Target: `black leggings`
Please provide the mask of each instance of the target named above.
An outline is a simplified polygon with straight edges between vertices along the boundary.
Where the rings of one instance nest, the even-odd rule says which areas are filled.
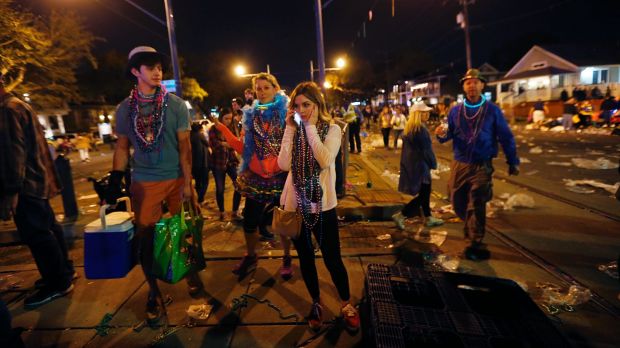
[[[419,216],[421,206],[425,217],[431,216],[430,203],[431,184],[426,184],[422,183],[418,195],[407,204],[406,204],[402,210],[402,214],[407,217]]]
[[[280,198],[278,194],[271,203],[262,203],[248,197],[245,200],[245,206],[243,212],[243,228],[245,233],[254,234],[259,226],[263,235],[267,231],[266,226],[271,224],[271,219],[273,212],[274,202],[279,202]]]
[[[338,224],[336,208],[323,212],[321,228],[317,225],[312,231],[316,240],[320,242],[320,247],[325,265],[328,270],[340,296],[341,300],[346,301],[350,300],[350,293],[348,275],[345,267],[342,261],[340,247]],[[299,239],[292,239],[298,254],[300,263],[300,267],[303,279],[309,293],[314,301],[318,301],[320,297],[319,281],[315,261],[315,256],[309,232],[305,224],[302,224],[302,229]]]

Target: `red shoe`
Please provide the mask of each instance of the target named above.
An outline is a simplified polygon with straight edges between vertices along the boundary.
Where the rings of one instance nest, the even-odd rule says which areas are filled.
[[[314,302],[312,305],[311,310],[308,316],[307,317],[308,324],[311,329],[315,331],[321,330],[320,329],[322,325],[322,312],[323,310],[321,304],[318,302]]]
[[[257,265],[257,256],[255,255],[251,256],[245,255],[237,265],[233,268],[232,273],[233,273],[237,275],[243,275],[248,273],[255,269]]]
[[[341,308],[341,313],[346,326],[349,330],[353,331],[357,331],[360,326],[360,319],[358,311],[349,303]]]
[[[292,278],[293,274],[292,265],[291,267],[292,261],[292,259],[290,255],[285,255],[283,258],[283,262],[281,267],[279,271],[281,276],[284,280],[288,280]]]

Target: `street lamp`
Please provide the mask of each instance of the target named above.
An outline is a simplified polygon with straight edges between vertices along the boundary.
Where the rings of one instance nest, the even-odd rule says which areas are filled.
[[[324,71],[335,71],[342,70],[345,66],[346,68],[346,59],[342,57],[338,57],[336,61],[336,67],[328,68],[324,68]],[[310,60],[310,80],[314,82],[314,72],[320,71],[320,69],[315,69],[313,60]]]
[[[332,83],[326,80],[323,84],[323,87],[327,89],[331,89],[333,87]]]
[[[247,71],[245,67],[246,66],[241,65],[237,65],[236,67],[235,65],[234,71],[236,75],[242,77],[244,74],[245,76]]]
[[[341,69],[345,67],[346,66],[346,62],[344,58],[338,58],[336,62],[336,67],[339,69]]]
[[[247,70],[245,66],[241,64],[239,64],[235,66],[233,70],[235,75],[239,77],[252,77],[258,75],[257,73],[247,73]],[[270,74],[270,66],[268,63],[266,67],[267,69],[267,73]]]

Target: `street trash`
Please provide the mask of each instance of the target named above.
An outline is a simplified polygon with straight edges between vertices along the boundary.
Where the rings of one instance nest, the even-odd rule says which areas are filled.
[[[508,200],[506,199],[510,198],[511,194],[506,192],[504,193],[503,193],[500,195],[499,196],[500,199]]]
[[[520,163],[522,164],[531,163],[531,162],[528,158],[522,157],[520,157]]]
[[[560,287],[551,283],[537,283],[537,287],[542,290],[542,295],[541,297],[542,301],[550,305],[559,306],[570,306],[570,310],[567,308],[564,310],[570,311],[574,311],[571,307],[579,305],[587,302],[592,298],[592,294],[589,289],[575,285],[571,285],[565,294]]]
[[[594,189],[590,189],[582,186],[567,186],[566,188],[567,190],[575,193],[586,194],[590,194],[595,192],[595,190]]]
[[[558,126],[552,127],[550,130],[550,131],[555,132],[564,132],[565,130],[563,126],[559,125]]]
[[[398,183],[400,175],[399,174],[395,174],[386,169],[382,174],[382,178],[386,178],[394,183]]]
[[[414,240],[423,243],[433,244],[439,247],[444,243],[447,237],[448,232],[444,230],[427,230],[423,229],[418,231],[413,237]]]
[[[516,207],[531,208],[535,208],[535,203],[534,199],[530,196],[526,194],[520,193],[516,193],[509,198],[506,202],[504,206],[504,210],[511,210]]]
[[[580,168],[589,169],[599,170],[604,169],[617,169],[619,166],[616,161],[613,162],[603,157],[601,157],[595,160],[591,160],[582,158],[573,158],[572,161],[574,165]]]
[[[437,211],[442,214],[450,213],[451,214],[455,214],[455,213],[451,205],[443,205],[445,206],[441,206]]]
[[[529,153],[534,154],[539,154],[543,153],[543,149],[539,146],[535,146],[537,147],[530,148]]]
[[[613,261],[611,262],[606,264],[602,264],[597,267],[599,271],[606,273],[606,274],[615,279],[619,279],[618,265],[618,261]]]
[[[572,166],[572,162],[564,162],[550,161],[552,162],[547,162],[548,165],[562,166],[566,167],[570,167]]]
[[[384,235],[380,235],[375,238],[378,240],[387,240],[391,239],[391,235],[389,234],[382,234]]]
[[[8,274],[0,276],[0,292],[8,291],[16,289],[21,287],[23,282],[23,279],[14,275],[15,274]]]
[[[589,192],[590,189],[585,189],[581,192],[576,188],[582,186],[590,186],[603,189],[613,194],[618,190],[620,186],[620,182],[617,182],[613,185],[606,184],[599,181],[593,180],[581,180],[563,179],[564,182],[567,189],[573,192],[582,193],[592,193],[595,191]],[[584,191],[588,190],[587,192]]]
[[[190,305],[186,311],[186,312],[190,318],[200,320],[207,320],[212,310],[213,306],[205,303],[202,304],[196,305]]]
[[[486,203],[487,212],[486,213],[486,217],[490,218],[494,218],[499,210],[501,210],[505,209],[505,204],[502,200],[496,199],[494,199]]]
[[[446,270],[452,272],[457,272],[460,263],[460,259],[456,256],[454,256],[443,254],[441,254],[437,256],[437,263]]]
[[[524,174],[530,176],[538,173],[540,171],[536,170],[531,170],[533,171],[529,171]]]
[[[100,322],[95,328],[96,331],[96,335],[103,337],[107,336],[109,334],[109,330],[111,327],[108,323],[112,320],[113,316],[111,313],[106,313]]]

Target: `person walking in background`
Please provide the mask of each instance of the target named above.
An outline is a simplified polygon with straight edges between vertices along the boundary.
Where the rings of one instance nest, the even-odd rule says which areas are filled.
[[[393,132],[394,140],[393,144],[394,149],[398,149],[397,148],[398,141],[401,137],[405,128],[405,124],[407,123],[407,119],[401,111],[401,107],[395,107],[395,113],[390,122]]]
[[[175,95],[167,92],[161,83],[167,59],[153,48],[146,46],[138,46],[130,51],[125,75],[135,83],[129,96],[118,105],[116,113],[116,133],[118,137],[113,158],[113,170],[110,176],[107,196],[105,200],[107,204],[114,204],[121,195],[121,182],[130,159],[130,145],[134,150],[131,156],[131,184],[130,189],[135,215],[136,237],[139,248],[139,259],[149,288],[146,306],[146,320],[149,325],[154,325],[161,319],[163,309],[158,301],[162,296],[155,275],[152,270],[154,258],[154,240],[155,226],[163,216],[163,203],[166,202],[169,212],[173,215],[180,213],[182,202],[189,202],[195,210],[199,211],[196,194],[192,186],[192,155],[190,139],[190,120],[189,111],[184,101]],[[192,272],[186,277],[189,295],[197,295],[204,287],[196,272]]]
[[[392,216],[398,228],[404,231],[406,218],[420,215],[421,208],[427,228],[442,225],[444,220],[432,217],[430,206],[431,182],[431,169],[436,169],[437,165],[436,159],[432,149],[431,135],[425,125],[429,118],[429,113],[433,109],[418,101],[411,109],[405,128],[400,163],[399,191],[414,197],[402,210]]]
[[[363,121],[363,116],[359,110],[352,104],[350,104],[344,116],[344,120],[348,123],[349,127],[349,139],[350,153],[361,153],[362,150],[361,145],[360,132]]]
[[[366,130],[369,132],[371,129],[371,122],[376,124],[376,115],[373,110],[372,105],[368,104],[367,104],[362,111],[362,114],[365,121],[366,119]]]
[[[30,106],[5,90],[1,72],[0,75],[0,220],[6,221],[12,218],[17,228],[21,241],[27,245],[30,250],[42,278],[35,282],[35,287],[40,288],[37,292],[26,297],[24,301],[24,308],[28,310],[36,308],[68,294],[75,288],[71,281],[78,277],[69,258],[63,230],[57,221],[49,200],[61,191],[61,186],[48,146],[36,115]]]
[[[338,218],[336,212],[337,201],[335,187],[335,160],[341,144],[341,130],[331,119],[319,87],[313,82],[302,82],[294,89],[291,95],[292,105],[286,115],[286,126],[278,159],[279,167],[289,172],[279,204],[287,211],[299,211],[302,219],[302,225],[299,237],[293,241],[299,257],[302,276],[312,300],[311,310],[307,318],[309,326],[314,330],[318,330],[322,327],[323,305],[320,296],[319,281],[315,262],[314,247],[312,241],[312,234],[321,250],[323,259],[342,302],[340,311],[347,327],[351,330],[358,330],[360,323],[359,314],[350,301],[349,278],[341,257],[338,224]],[[295,112],[302,116],[299,126],[294,119]]]
[[[392,113],[388,105],[384,105],[379,116],[379,120],[383,137],[383,141],[385,149],[389,149],[389,137],[391,129],[391,125]]]
[[[212,127],[209,131],[209,141],[212,151],[212,165],[213,173],[216,185],[216,200],[220,214],[219,219],[221,221],[225,220],[225,207],[224,202],[225,180],[227,175],[235,184],[237,176],[239,161],[234,149],[229,146],[221,132],[216,127]],[[233,123],[232,111],[228,107],[221,110],[219,119],[220,123],[227,127],[230,132],[234,134],[236,126]],[[232,220],[242,220],[238,211],[241,199],[241,194],[235,190],[233,194],[233,201],[231,217]]]
[[[237,190],[246,198],[243,216],[243,226],[246,243],[246,254],[238,264],[233,268],[232,272],[240,276],[244,276],[257,267],[258,258],[255,251],[259,238],[257,228],[262,221],[265,209],[269,205],[278,202],[286,177],[286,172],[282,171],[278,166],[277,160],[284,132],[286,113],[288,105],[288,97],[283,93],[277,80],[273,75],[266,73],[261,73],[253,77],[252,82],[258,99],[244,114],[242,134],[239,139],[224,123],[216,121],[215,126],[222,134],[228,144],[242,156],[241,168],[236,183]],[[282,237],[284,256],[280,274],[285,278],[292,274],[290,251],[290,239]]]
[[[89,151],[91,145],[91,141],[92,141],[90,137],[87,133],[83,133],[78,136],[75,146],[79,153],[80,158],[82,162],[90,162]]]
[[[194,179],[196,192],[197,192],[197,200],[199,204],[203,203],[205,194],[208,188],[209,182],[210,152],[209,143],[204,133],[202,125],[198,123],[191,124],[190,140],[192,153],[192,175]]]
[[[486,80],[477,69],[470,69],[460,81],[466,96],[463,103],[452,108],[449,113],[447,130],[441,125],[434,130],[438,140],[442,143],[452,140],[453,144],[454,160],[451,166],[451,175],[449,180],[448,189],[453,208],[458,217],[464,221],[464,236],[471,243],[465,250],[465,257],[472,260],[481,260],[490,258],[490,253],[482,241],[485,235],[486,219],[486,203],[492,199],[492,175],[494,171],[492,160],[498,155],[498,142],[500,143],[507,160],[509,175],[518,175],[519,159],[517,155],[515,139],[500,108],[484,98],[481,94]]]

